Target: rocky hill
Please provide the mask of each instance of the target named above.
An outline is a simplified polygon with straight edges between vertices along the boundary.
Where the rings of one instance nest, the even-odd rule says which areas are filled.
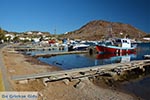
[[[96,21],[92,21],[83,26],[79,29],[71,32],[69,32],[62,37],[75,39],[92,40],[99,40],[110,37],[123,37],[128,36],[130,38],[140,39],[147,34],[138,29],[128,24],[125,24],[117,22],[111,22],[100,20],[94,20]]]

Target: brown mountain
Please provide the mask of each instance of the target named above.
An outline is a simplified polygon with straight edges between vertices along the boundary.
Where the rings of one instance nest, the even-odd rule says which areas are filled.
[[[109,37],[123,37],[128,36],[130,38],[140,39],[147,34],[138,29],[128,24],[125,24],[117,22],[111,22],[100,20],[94,20],[96,21],[92,21],[83,26],[79,29],[71,32],[69,32],[62,37],[75,39],[90,40],[99,40]]]

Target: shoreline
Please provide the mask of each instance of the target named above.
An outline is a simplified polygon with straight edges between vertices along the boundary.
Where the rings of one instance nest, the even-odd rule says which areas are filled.
[[[23,56],[27,59],[25,60],[31,64],[39,65],[44,66],[48,66],[53,67],[53,70],[56,71],[62,70],[60,67],[51,65],[41,61],[36,58],[38,57],[33,57],[29,55],[23,54],[21,55],[25,55]]]
[[[38,91],[40,95],[39,98],[39,100],[43,99],[47,99],[54,100],[52,99],[63,100],[72,100],[81,99],[92,100],[90,99],[96,100],[100,99],[101,100],[108,100],[112,98],[115,100],[115,99],[124,100],[136,100],[138,99],[129,94],[117,91],[117,90],[112,89],[109,87],[103,88],[104,85],[102,85],[102,87],[95,85],[88,79],[83,79],[80,86],[77,88],[73,87],[78,83],[79,80],[75,80],[71,82],[65,81],[67,80],[62,81],[52,82],[47,83],[47,86],[44,86],[42,82],[44,81],[40,79],[34,80],[30,80],[29,83],[17,83],[12,80],[11,81],[11,76],[14,75],[18,75],[38,73],[57,70],[61,70],[61,69],[55,66],[51,66],[43,62],[41,62],[37,59],[30,56],[21,54],[16,52],[9,52],[12,51],[11,48],[5,48],[4,52],[3,50],[3,55],[5,63],[6,68],[7,66],[7,70],[8,78],[13,92],[14,91]],[[124,98],[121,97],[123,96]]]

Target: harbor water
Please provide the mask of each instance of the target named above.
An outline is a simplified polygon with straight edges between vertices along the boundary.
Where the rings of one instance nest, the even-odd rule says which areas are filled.
[[[142,60],[144,59],[144,55],[150,55],[150,43],[141,43],[137,45],[137,49],[135,53],[123,55],[109,54],[93,54],[91,55],[87,53],[88,54],[76,54],[62,55],[50,57],[49,58],[39,57],[38,59],[43,62],[48,63],[48,64],[57,66],[64,70],[69,69],[79,68],[95,66],[99,65],[103,65],[117,63],[129,62],[135,60]]]

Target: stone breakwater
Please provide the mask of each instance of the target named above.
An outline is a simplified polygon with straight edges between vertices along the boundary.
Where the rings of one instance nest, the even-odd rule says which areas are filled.
[[[92,67],[82,68],[67,70],[60,71],[50,72],[35,74],[27,75],[17,76],[13,76],[12,79],[15,80],[25,80],[34,79],[45,78],[43,79],[47,78],[48,79],[44,82],[57,81],[65,79],[68,79],[70,81],[73,79],[78,79],[86,77],[104,76],[110,76],[114,78],[116,80],[117,80],[120,78],[116,76],[121,76],[122,74],[122,77],[126,75],[124,73],[128,71],[132,71],[131,72],[135,70],[136,69],[140,70],[138,71],[142,71],[144,72],[147,67],[150,67],[150,60],[142,60],[140,61],[135,61],[128,63],[122,63],[114,64],[99,66]]]

